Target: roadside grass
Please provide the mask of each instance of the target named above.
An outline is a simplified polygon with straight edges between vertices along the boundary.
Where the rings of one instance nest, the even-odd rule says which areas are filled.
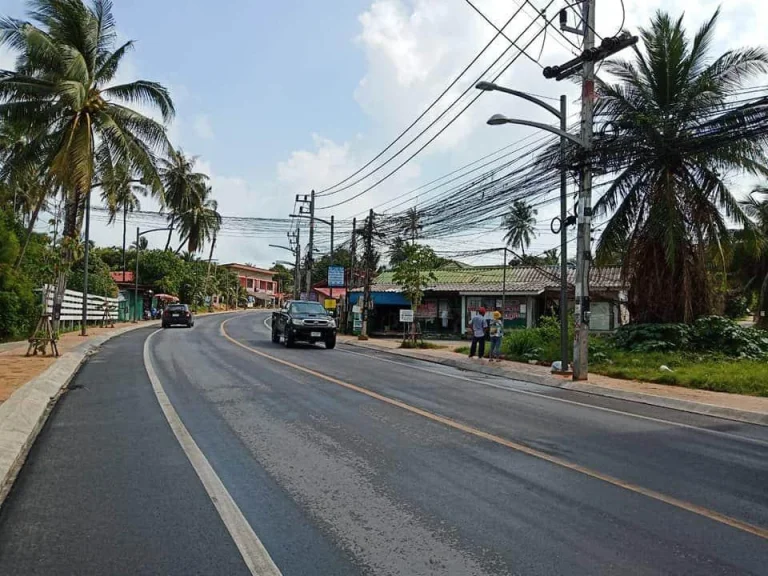
[[[759,360],[737,359],[715,356],[698,356],[675,353],[647,353],[612,350],[606,359],[590,365],[590,371],[602,375],[623,379],[635,380],[722,392],[768,397],[768,363]],[[659,369],[663,365],[671,368],[671,372]]]

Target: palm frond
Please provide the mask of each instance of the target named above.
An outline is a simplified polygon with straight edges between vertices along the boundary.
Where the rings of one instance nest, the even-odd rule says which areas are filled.
[[[167,89],[158,83],[140,80],[132,83],[115,86],[103,90],[102,93],[105,97],[112,97],[127,103],[136,104],[148,104],[156,106],[161,113],[163,118],[166,122],[171,120],[175,114],[175,109],[169,93]]]

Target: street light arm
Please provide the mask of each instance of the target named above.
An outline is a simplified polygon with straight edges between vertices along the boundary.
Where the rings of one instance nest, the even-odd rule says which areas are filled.
[[[560,129],[543,123],[519,119],[510,119],[498,114],[491,117],[486,123],[490,125],[511,124],[524,125],[544,130],[569,140],[581,148],[584,147],[580,138]]]
[[[286,250],[288,251],[295,255],[296,254],[296,250],[288,247],[277,245],[270,244],[267,246],[272,247]]]
[[[485,82],[479,82],[475,87],[480,90],[487,91],[498,91],[522,98],[546,110],[559,119],[561,118],[561,114],[557,109],[538,98],[524,92],[504,87],[493,83]]]
[[[138,236],[142,236],[146,234],[154,232],[163,231],[167,232],[172,230],[175,228],[171,227],[164,227],[162,228],[157,228],[144,231],[139,233]]]

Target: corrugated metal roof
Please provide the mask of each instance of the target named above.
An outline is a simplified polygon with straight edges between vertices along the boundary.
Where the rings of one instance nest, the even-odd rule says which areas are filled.
[[[426,287],[426,291],[500,293],[503,287],[504,271],[502,267],[476,267],[471,269],[455,270],[436,270],[432,272],[436,280]],[[526,267],[525,266],[507,267],[506,282],[506,292],[513,293],[536,294],[546,290],[557,290],[560,284],[559,266]],[[621,271],[619,267],[605,267],[603,268],[592,268],[590,274],[590,288],[597,290],[620,290],[626,288],[621,279]],[[399,291],[399,287],[393,281],[393,272],[384,272],[375,279],[371,289],[376,292]],[[571,286],[574,280],[575,270],[569,268],[567,281]]]

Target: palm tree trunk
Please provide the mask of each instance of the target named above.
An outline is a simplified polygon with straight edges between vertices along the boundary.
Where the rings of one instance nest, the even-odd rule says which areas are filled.
[[[43,190],[30,218],[29,224],[28,224],[24,243],[18,255],[13,268],[15,271],[19,267],[22,261],[33,231],[33,228],[35,224],[46,198],[46,194]]]
[[[126,249],[127,227],[127,199],[124,204],[123,217],[123,226],[122,249],[122,279],[125,283],[126,265]]]
[[[757,328],[768,329],[768,274],[767,272],[762,282],[761,289],[758,310],[756,321]]]
[[[170,248],[171,240],[172,240],[173,226],[175,222],[175,216],[172,216],[172,217],[169,224],[169,233],[166,244],[165,249],[167,252]]]
[[[59,261],[53,305],[53,309],[54,331],[58,332],[60,324],[60,318],[66,287],[68,273],[74,259],[74,252],[71,244],[68,242],[62,245],[61,257]],[[81,194],[76,190],[72,199],[68,204],[65,199],[65,206],[64,210],[65,214],[63,232],[62,236],[66,240],[75,240],[79,234],[78,221],[78,214]]]
[[[187,242],[187,238],[184,238],[179,246],[174,253],[174,254],[178,255],[183,248],[184,246]]]

